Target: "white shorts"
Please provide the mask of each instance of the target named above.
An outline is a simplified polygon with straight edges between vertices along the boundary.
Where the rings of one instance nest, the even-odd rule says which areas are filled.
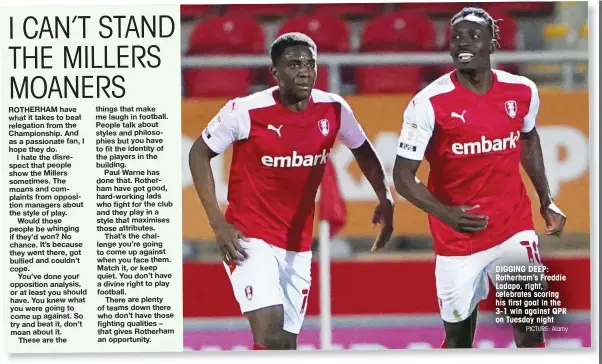
[[[496,267],[501,266],[515,267],[519,266],[542,265],[541,257],[538,248],[538,237],[534,230],[519,232],[503,243],[490,249],[466,256],[437,256],[435,273],[436,277],[436,286],[441,316],[444,321],[452,323],[463,321],[470,316],[480,301],[487,298],[489,290],[489,278],[496,286]],[[520,275],[529,274],[528,270]],[[508,279],[502,282],[510,282]]]
[[[233,288],[234,295],[239,304],[242,313],[276,305],[283,305],[284,313],[284,330],[294,334],[298,334],[302,326],[306,311],[311,280],[311,265],[312,251],[300,252],[288,251],[271,245],[262,240],[250,238],[248,243],[242,240],[238,241],[248,254],[248,258],[231,272],[230,268],[224,263]]]

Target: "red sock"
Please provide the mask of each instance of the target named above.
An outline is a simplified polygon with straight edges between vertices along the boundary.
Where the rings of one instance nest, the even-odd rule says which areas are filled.
[[[542,342],[538,344],[531,347],[525,347],[528,348],[546,348],[547,346],[546,347],[546,343],[547,342],[543,341]]]
[[[255,344],[253,346],[253,350],[268,350],[265,347]]]

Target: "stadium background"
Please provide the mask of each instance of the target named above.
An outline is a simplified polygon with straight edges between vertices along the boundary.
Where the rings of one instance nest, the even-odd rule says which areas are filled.
[[[184,284],[185,348],[192,350],[246,350],[253,344],[247,324],[240,314],[218,254],[212,233],[193,187],[188,168],[188,150],[208,121],[227,100],[273,85],[267,70],[267,57],[254,66],[228,67],[229,61],[242,59],[247,55],[265,57],[272,41],[279,34],[290,31],[303,31],[315,39],[319,49],[318,64],[326,53],[346,56],[379,52],[405,54],[424,53],[445,55],[449,17],[470,3],[384,3],[383,4],[182,5],[182,116],[183,154]],[[549,333],[549,347],[590,347],[589,172],[589,125],[587,79],[587,62],[547,61],[543,54],[547,52],[564,55],[587,51],[587,2],[517,2],[479,4],[495,17],[505,19],[500,25],[502,51],[513,52],[511,57],[541,51],[541,62],[506,62],[496,66],[531,78],[539,85],[542,105],[538,121],[547,171],[555,199],[569,217],[565,235],[560,239],[541,238],[541,250],[551,272],[567,274],[567,282],[551,286],[560,292],[563,306],[569,309],[570,315],[557,325],[569,327],[568,333]],[[443,338],[434,285],[432,246],[425,214],[397,196],[395,233],[387,248],[377,255],[368,252],[376,233],[370,226],[370,217],[376,202],[369,186],[346,150],[338,147],[332,155],[340,192],[345,202],[344,225],[331,242],[331,302],[333,318],[333,343],[335,348],[353,349],[437,347]],[[426,83],[450,69],[448,65],[426,60],[404,65],[382,64],[382,58],[375,56],[364,66],[320,67],[316,87],[341,93],[351,105],[384,162],[390,181],[401,114],[410,98]],[[476,336],[476,345],[483,348],[513,346],[511,330],[493,323],[494,300],[490,299],[481,308],[480,328]],[[319,294],[318,243],[316,239],[312,289],[305,328],[299,338],[302,349],[319,348]],[[219,201],[225,203],[229,152],[213,162]],[[200,67],[199,55],[206,60],[217,56],[215,67]],[[542,227],[535,198],[533,206],[540,232]],[[418,175],[424,180],[428,172],[426,163]]]

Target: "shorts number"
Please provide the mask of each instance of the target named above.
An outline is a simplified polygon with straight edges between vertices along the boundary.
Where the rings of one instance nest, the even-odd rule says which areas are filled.
[[[536,263],[541,264],[540,253],[539,255],[537,243],[536,241],[531,242],[527,241],[523,241],[519,243],[526,248],[529,261],[531,263],[538,262]]]
[[[303,299],[301,307],[300,314],[303,314],[306,310],[308,301],[308,297],[309,289],[303,289],[301,292],[303,296]]]

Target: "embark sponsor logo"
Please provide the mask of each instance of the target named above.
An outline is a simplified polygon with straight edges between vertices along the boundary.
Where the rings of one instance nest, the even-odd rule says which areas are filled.
[[[308,167],[315,166],[321,164],[325,164],[330,153],[330,150],[324,149],[321,154],[311,155],[301,155],[294,151],[291,156],[262,156],[261,161],[264,166],[278,168],[303,167]]]
[[[482,136],[480,141],[465,143],[452,143],[452,152],[457,155],[472,155],[486,153],[494,151],[500,151],[517,148],[517,143],[520,137],[520,131],[515,132],[511,132],[509,137],[490,140]]]

